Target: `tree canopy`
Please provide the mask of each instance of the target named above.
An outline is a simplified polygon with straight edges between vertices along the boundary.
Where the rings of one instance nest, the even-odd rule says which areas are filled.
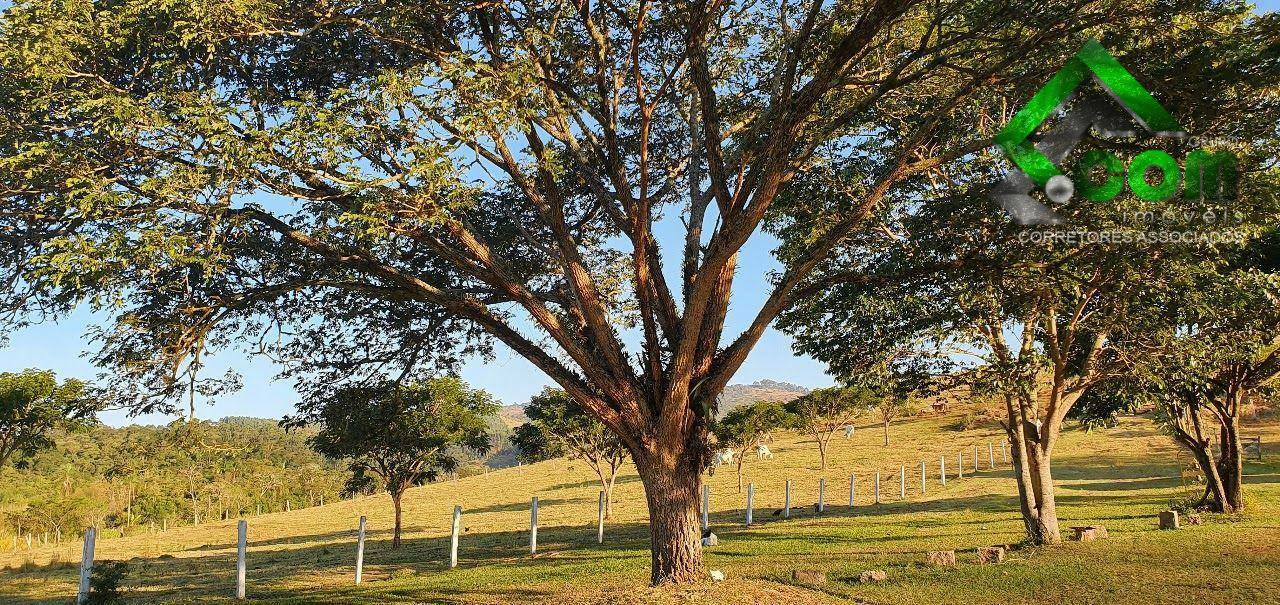
[[[613,488],[619,468],[626,461],[628,454],[621,440],[597,419],[589,414],[562,389],[546,388],[523,408],[530,421],[517,427],[510,438],[519,451],[519,459],[523,462],[536,462],[568,455],[585,461],[597,475],[606,496],[606,516],[612,518]]]
[[[383,383],[367,386],[342,388],[323,399],[304,402],[298,415],[285,420],[287,426],[315,425],[318,431],[308,439],[309,445],[318,452],[332,458],[349,461],[352,475],[348,482],[348,491],[363,491],[375,480],[391,495],[396,516],[393,546],[400,547],[401,496],[408,488],[436,478],[440,473],[452,471],[459,464],[458,449],[484,454],[491,446],[487,418],[495,414],[498,406],[486,392],[470,388],[459,379],[446,377],[410,384]]]
[[[1090,35],[1134,55],[1167,56],[1171,30],[1209,38],[1235,35],[1215,25],[1218,14],[1243,14],[1244,6],[1187,0],[1126,2],[999,0],[792,2],[459,3],[424,0],[149,1],[19,0],[0,23],[4,110],[0,112],[0,270],[2,318],[19,323],[89,305],[111,318],[99,336],[99,363],[114,369],[114,391],[135,409],[168,409],[182,392],[218,393],[236,382],[202,375],[204,352],[239,345],[279,360],[307,391],[388,374],[419,380],[501,343],[539,368],[623,440],[648,488],[656,582],[692,580],[702,574],[695,507],[717,397],[779,314],[843,281],[861,282],[876,255],[849,254],[850,245],[879,242],[881,213],[911,205],[944,167],[992,144],[998,100],[1027,96]],[[783,236],[782,270],[742,331],[725,328],[741,249],[765,225]],[[656,227],[665,217],[677,225],[674,245],[661,245]],[[805,182],[832,193],[824,197],[786,196]]]
[[[0,468],[16,461],[18,465],[41,450],[53,445],[53,432],[58,429],[67,429],[96,423],[96,414],[101,404],[94,398],[92,389],[80,380],[68,379],[60,383],[52,371],[27,370],[19,373],[0,373]]]

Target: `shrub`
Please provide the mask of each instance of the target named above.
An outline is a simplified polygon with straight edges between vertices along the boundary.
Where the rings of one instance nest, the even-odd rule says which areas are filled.
[[[88,603],[92,605],[119,605],[125,603],[120,585],[127,575],[129,568],[128,563],[121,561],[103,561],[95,563],[90,578],[90,587]]]

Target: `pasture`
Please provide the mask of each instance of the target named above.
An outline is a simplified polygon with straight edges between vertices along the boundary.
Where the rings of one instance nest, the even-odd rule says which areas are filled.
[[[994,425],[957,430],[962,411],[895,422],[890,447],[883,447],[880,430],[865,416],[851,439],[835,436],[826,472],[819,471],[817,450],[809,438],[781,432],[770,445],[774,460],[747,459],[744,481],[755,484],[755,526],[744,528],[746,490],[739,494],[733,466],[722,467],[711,479],[711,525],[722,544],[708,549],[707,566],[727,573],[728,580],[679,589],[646,587],[649,562],[644,498],[640,483],[629,467],[617,480],[615,518],[607,522],[605,544],[595,544],[597,481],[583,463],[560,459],[412,489],[405,497],[405,546],[398,551],[390,549],[391,507],[387,496],[374,496],[249,518],[248,599],[260,603],[712,603],[1144,603],[1277,603],[1280,593],[1280,451],[1246,466],[1249,512],[1231,517],[1204,515],[1204,524],[1169,532],[1156,529],[1156,513],[1199,492],[1181,470],[1188,462],[1146,417],[1127,417],[1115,428],[1086,433],[1074,428],[1063,435],[1055,461],[1062,526],[1104,524],[1111,539],[1045,548],[1014,549],[1002,565],[976,565],[975,547],[1016,543],[1022,536],[1013,480],[999,453],[1000,434]],[[97,560],[129,560],[128,603],[234,603],[235,520],[98,541]],[[72,540],[60,546],[0,551],[0,602],[8,604],[69,603],[74,597],[80,544]],[[369,535],[362,586],[353,586],[356,525],[360,515],[368,516]],[[451,512],[455,503],[464,509],[459,568],[447,569]],[[1261,435],[1265,445],[1280,442],[1280,424],[1274,414],[1246,424],[1243,435]],[[540,502],[539,553],[528,555],[529,500],[536,495]],[[957,549],[957,568],[924,566],[926,550]],[[790,580],[795,569],[821,570],[830,578],[823,586],[799,586]],[[793,481],[793,505],[806,507],[785,521],[778,514],[787,480]],[[860,584],[859,572],[876,569],[887,572],[885,583]],[[819,477],[826,480],[826,512],[814,512]],[[848,476],[858,474],[856,507],[848,508]],[[874,473],[881,472],[883,503],[872,505]],[[945,488],[937,479],[939,456],[946,456],[949,477]],[[898,499],[901,465],[907,466],[907,500]],[[920,494],[919,461],[928,463],[927,493]],[[987,443],[996,443],[997,470],[988,469]],[[966,478],[957,480],[954,464],[963,450]],[[980,472],[973,474],[973,447],[981,448]]]

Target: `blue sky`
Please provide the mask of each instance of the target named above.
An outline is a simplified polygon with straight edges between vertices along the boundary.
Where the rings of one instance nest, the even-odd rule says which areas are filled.
[[[28,368],[50,369],[65,377],[92,378],[100,372],[82,355],[90,347],[84,336],[87,328],[99,320],[86,312],[78,312],[57,323],[34,326],[11,335],[8,347],[0,349],[0,372]],[[276,418],[292,410],[297,398],[290,384],[272,380],[276,370],[266,359],[248,357],[236,351],[223,351],[208,360],[208,374],[219,375],[230,367],[244,377],[244,389],[213,402],[204,402],[197,411],[198,417],[207,418],[240,415]],[[790,338],[770,329],[735,377],[734,382],[744,383],[763,378],[783,380],[811,387],[825,386],[832,383],[820,363],[792,354]],[[487,390],[506,403],[522,403],[550,381],[527,361],[501,348],[493,361],[474,360],[463,369],[463,377],[474,385]],[[743,250],[733,301],[727,321],[727,334],[734,335],[746,326],[768,292],[767,274],[778,267],[771,254],[775,241],[765,234],[757,234]],[[130,420],[123,412],[111,411],[102,416],[107,423],[118,425],[132,422],[159,423],[170,420],[159,415]],[[661,225],[659,235],[663,241],[675,242],[679,235],[673,225]],[[1280,0],[1260,0],[1257,4],[1261,12],[1280,11]],[[677,248],[665,246],[668,264],[678,261]],[[0,10],[10,3],[0,0]]]

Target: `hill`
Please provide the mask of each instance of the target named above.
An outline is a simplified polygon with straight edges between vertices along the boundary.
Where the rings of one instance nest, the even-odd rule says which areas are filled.
[[[1146,418],[1124,418],[1115,429],[1065,432],[1058,446],[1059,508],[1064,527],[1100,523],[1110,528],[1110,540],[1012,551],[1004,565],[983,567],[972,562],[975,547],[1019,542],[1021,531],[1012,476],[997,454],[997,466],[956,479],[952,463],[961,451],[971,465],[973,449],[1001,439],[994,428],[956,430],[958,413],[910,419],[892,426],[893,445],[885,448],[872,430],[832,442],[831,468],[819,472],[813,442],[794,434],[778,435],[772,461],[747,461],[746,478],[755,485],[756,525],[743,528],[745,493],[738,493],[733,472],[710,476],[712,526],[723,542],[707,552],[708,565],[729,575],[725,582],[678,589],[645,589],[649,559],[643,490],[632,469],[626,469],[617,486],[616,518],[607,524],[605,545],[595,544],[596,482],[584,464],[562,459],[417,487],[405,496],[406,547],[390,549],[391,506],[386,496],[374,496],[249,518],[249,599],[262,603],[599,603],[824,603],[828,602],[1018,604],[1195,602],[1273,602],[1280,589],[1280,529],[1272,520],[1280,511],[1280,462],[1247,463],[1249,512],[1233,517],[1206,515],[1204,524],[1169,533],[1156,530],[1155,513],[1198,494],[1200,487],[1181,478],[1187,461]],[[225,521],[100,540],[98,559],[129,560],[128,603],[229,603],[233,588],[235,521]],[[74,593],[78,542],[0,553],[0,603],[66,603]],[[360,515],[370,519],[364,585],[352,587],[354,531]],[[450,516],[454,504],[464,507],[459,568],[447,570]],[[923,566],[925,550],[959,549],[961,564],[953,569]],[[540,497],[539,553],[528,556],[529,497]],[[793,584],[789,576],[796,568],[824,570],[830,581],[819,589]],[[1246,425],[1246,435],[1261,434],[1265,444],[1280,440],[1280,423],[1272,416]],[[793,504],[809,507],[785,522],[776,515],[787,479],[793,481]],[[860,571],[884,569],[890,579],[884,584],[859,584]],[[827,512],[814,514],[818,479],[826,479]],[[938,458],[945,455],[952,471],[945,487],[937,482]],[[849,475],[858,476],[857,508],[847,508]],[[875,472],[881,473],[884,504],[871,503]],[[928,464],[927,491],[921,493],[917,468],[922,459]],[[907,467],[906,500],[898,499],[901,466]]]
[[[784,403],[808,393],[810,389],[797,385],[785,382],[763,379],[747,385],[739,384],[727,386],[722,393],[718,409],[718,416],[722,417],[734,408],[760,401],[774,401]]]
[[[509,428],[514,428],[529,421],[528,417],[525,413],[523,405],[506,405],[501,407],[498,413],[499,419]]]

